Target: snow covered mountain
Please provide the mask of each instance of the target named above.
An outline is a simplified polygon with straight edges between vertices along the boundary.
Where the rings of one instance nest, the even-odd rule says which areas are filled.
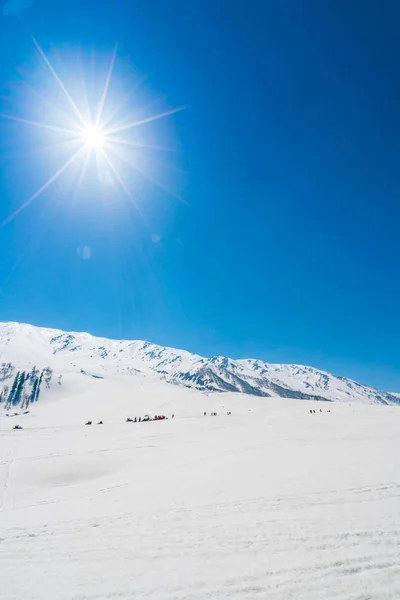
[[[207,358],[181,350],[164,347],[143,341],[112,340],[93,336],[87,333],[74,333],[17,323],[0,323],[0,363],[12,363],[16,369],[31,369],[34,365],[40,369],[50,365],[55,374],[68,378],[68,374],[79,373],[97,378],[113,378],[121,376],[129,376],[154,380],[162,380],[174,384],[211,392],[237,392],[265,397],[274,396],[290,398],[388,404],[400,404],[399,396],[360,384],[348,378],[333,375],[308,366],[285,364],[271,364],[255,359],[234,360],[219,356]]]

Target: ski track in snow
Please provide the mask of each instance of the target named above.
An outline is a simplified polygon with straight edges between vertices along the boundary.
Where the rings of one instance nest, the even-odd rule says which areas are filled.
[[[2,512],[8,508],[10,498],[12,507],[14,504],[14,499],[12,490],[10,490],[10,479],[11,471],[15,462],[17,459],[18,449],[21,442],[21,437],[17,434],[11,442],[11,443],[7,445],[7,452],[1,452],[0,467],[5,467],[5,475],[3,476],[1,497],[0,508],[0,512]],[[0,422],[1,424],[1,417]]]
[[[109,409],[108,396],[99,396],[100,387],[94,382],[95,393],[79,394],[79,402],[60,399],[38,405],[21,422],[25,429],[13,432],[14,419],[0,418],[0,493],[2,497],[0,528],[1,597],[10,600],[108,600],[140,598],[159,600],[251,599],[294,600],[398,600],[400,596],[400,440],[400,409],[393,407],[336,405],[319,414],[319,404],[305,401],[259,399],[227,394],[209,397],[190,390],[140,388],[141,399],[132,400],[132,391]],[[124,423],[127,414],[174,412],[177,418],[155,423]],[[106,415],[103,426],[84,427],[87,417]],[[218,417],[203,417],[203,411],[218,410]],[[318,406],[318,413],[309,415],[311,406]]]

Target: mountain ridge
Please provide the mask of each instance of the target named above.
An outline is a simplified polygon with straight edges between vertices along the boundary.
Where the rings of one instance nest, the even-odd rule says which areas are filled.
[[[69,332],[57,329],[37,327],[29,324],[14,322],[0,322],[0,362],[10,362],[19,369],[29,369],[35,366],[42,368],[48,365],[57,373],[67,376],[69,372],[91,373],[93,377],[112,377],[125,375],[163,380],[169,383],[209,392],[236,392],[263,397],[277,396],[281,397],[336,402],[363,402],[369,404],[400,404],[400,397],[357,382],[346,377],[334,375],[310,366],[295,364],[274,364],[256,359],[233,359],[221,356],[204,357],[185,351],[158,345],[142,340],[117,340],[95,336],[86,332]]]

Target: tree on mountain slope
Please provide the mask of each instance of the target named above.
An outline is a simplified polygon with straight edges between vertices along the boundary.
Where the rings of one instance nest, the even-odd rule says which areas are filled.
[[[8,394],[9,390],[9,386],[7,385],[5,385],[2,390],[1,394],[0,395],[0,403],[7,402]]]
[[[40,372],[39,369],[36,368],[36,366],[34,366],[28,376],[29,379],[32,385],[34,385],[33,384],[35,380],[38,376]]]
[[[40,375],[39,379],[37,380],[37,384],[35,389],[35,393],[33,398],[32,401],[37,401],[39,397],[41,385],[43,380],[43,371]]]
[[[30,394],[26,392],[24,392],[21,405],[21,409],[25,409],[29,406],[30,398]]]
[[[15,369],[15,368],[9,361],[8,363],[4,362],[3,362],[0,367],[0,379],[4,380],[8,377],[11,377]]]
[[[44,368],[42,372],[45,383],[47,388],[49,389],[53,374],[53,370],[48,366]]]
[[[17,389],[16,387],[15,393],[12,400],[12,404],[13,406],[17,406],[22,402],[23,398],[24,389],[25,383],[27,376],[25,371],[23,371],[20,376],[18,382]]]
[[[7,399],[6,405],[6,409],[10,408],[13,403],[13,400],[19,383],[20,373],[19,371],[18,371],[13,381],[10,392]]]
[[[28,404],[33,402],[36,400],[36,396],[38,388],[39,382],[39,378],[36,376],[33,382]]]

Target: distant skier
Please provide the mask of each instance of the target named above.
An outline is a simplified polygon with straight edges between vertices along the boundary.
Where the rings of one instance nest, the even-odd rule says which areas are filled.
[[[103,421],[99,421],[98,424],[99,425],[103,425]]]
[[[84,424],[87,425],[92,425],[92,421],[88,421]]]
[[[174,414],[172,414],[172,419],[174,419]]]

